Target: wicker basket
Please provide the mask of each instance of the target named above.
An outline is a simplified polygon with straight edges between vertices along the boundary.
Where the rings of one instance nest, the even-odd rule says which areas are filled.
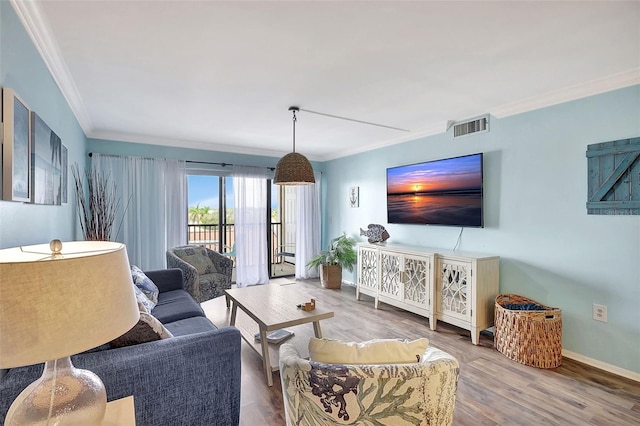
[[[495,302],[495,331],[494,342],[497,350],[509,358],[519,363],[539,368],[555,368],[560,366],[562,362],[562,321],[560,309],[547,307],[535,301],[522,296],[511,294],[497,295]],[[541,307],[545,310],[515,310],[505,308],[510,304],[533,304]]]

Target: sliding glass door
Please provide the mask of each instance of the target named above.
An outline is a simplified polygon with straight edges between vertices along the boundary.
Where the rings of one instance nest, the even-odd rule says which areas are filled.
[[[235,240],[233,177],[206,175],[188,175],[188,244],[203,245],[213,250],[223,253],[232,252]]]
[[[234,184],[233,177],[207,174],[189,174],[188,179],[188,244],[203,245],[213,250],[226,254],[235,260],[235,215]],[[267,234],[269,275],[271,278],[295,275],[295,187],[273,185],[272,180],[264,180],[268,190],[267,223]]]
[[[271,210],[269,227],[270,265],[270,277],[275,277],[290,276],[295,274],[295,234],[296,230],[295,219],[295,188],[290,186],[279,186],[270,182],[271,186],[271,192],[270,196],[271,202],[270,206]]]

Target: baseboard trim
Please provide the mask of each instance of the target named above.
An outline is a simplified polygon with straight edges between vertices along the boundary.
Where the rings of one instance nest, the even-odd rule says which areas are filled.
[[[562,352],[562,356],[588,365],[635,381],[640,383],[640,373],[638,373],[628,370],[594,359],[585,356],[574,352],[563,349]]]
[[[640,383],[640,373],[638,373],[615,366],[568,350],[562,349],[562,355],[563,357],[577,361],[595,368],[597,368]],[[343,280],[342,284],[354,287],[357,285],[354,282]]]

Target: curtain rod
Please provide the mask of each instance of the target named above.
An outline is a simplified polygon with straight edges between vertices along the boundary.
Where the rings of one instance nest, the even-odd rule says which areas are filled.
[[[223,167],[230,166],[235,166],[235,164],[222,162],[211,162],[199,161],[185,160],[185,163],[196,164],[217,165],[219,165]],[[270,170],[274,172],[275,168],[276,167],[266,167],[267,166],[264,167]],[[102,155],[106,155],[116,157],[122,157],[122,156],[106,154],[100,154]],[[237,166],[246,167],[261,167],[259,166],[251,166],[239,165]],[[93,156],[93,152],[89,152],[87,156],[92,157]]]
[[[130,157],[131,158],[138,158],[155,160],[157,158],[150,157],[130,156],[126,156],[110,154],[105,154],[97,153],[95,154],[101,155],[107,157],[126,158]],[[89,152],[87,156],[91,158],[93,156],[93,152]]]
[[[186,160],[186,163],[197,164],[218,165],[223,166],[221,167],[232,166],[236,166],[236,164],[227,163],[223,162],[222,163],[218,162],[210,162],[198,161]],[[274,171],[276,167],[261,166],[273,171]],[[239,165],[237,166],[246,167],[262,167],[260,166],[253,166]]]

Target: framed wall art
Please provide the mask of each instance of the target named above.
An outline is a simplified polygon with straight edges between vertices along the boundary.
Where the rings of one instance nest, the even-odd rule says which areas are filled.
[[[3,177],[2,200],[30,202],[31,198],[30,172],[31,168],[30,123],[30,113],[28,107],[16,94],[12,89],[3,88],[2,93],[3,137]]]
[[[32,172],[31,179],[32,203],[37,204],[60,205],[62,198],[62,145],[61,140],[35,112],[31,112],[31,146],[32,150],[31,159],[31,168]]]
[[[61,200],[62,204],[68,204],[68,150],[66,146],[62,144],[62,155],[61,159],[62,163],[62,184],[61,193],[62,191]]]
[[[357,186],[353,186],[355,187],[350,187],[349,193],[349,197],[350,207],[354,208],[358,208],[359,206],[359,187]]]

